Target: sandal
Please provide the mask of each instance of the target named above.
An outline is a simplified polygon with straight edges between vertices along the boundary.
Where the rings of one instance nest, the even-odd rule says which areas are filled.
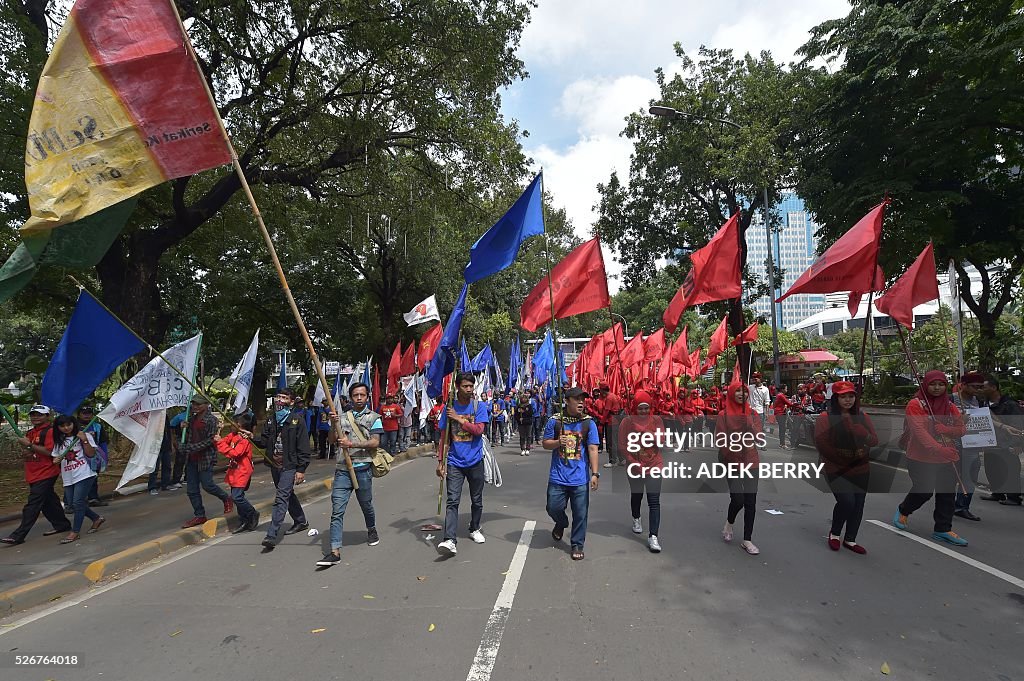
[[[0,543],[7,545],[16,545],[24,543],[24,540],[19,540],[13,537],[5,537],[0,539]]]
[[[551,535],[554,541],[561,541],[563,537],[565,528],[560,528],[556,526],[551,530]]]
[[[101,516],[95,521],[87,532],[88,533],[94,533],[98,531],[105,521],[105,517]]]
[[[573,547],[571,554],[572,560],[576,561],[584,559],[584,553],[581,547]]]
[[[72,543],[76,541],[80,538],[80,535],[73,532],[60,540],[60,544],[68,544]]]
[[[760,551],[751,541],[745,539],[740,546],[750,555],[759,555]]]

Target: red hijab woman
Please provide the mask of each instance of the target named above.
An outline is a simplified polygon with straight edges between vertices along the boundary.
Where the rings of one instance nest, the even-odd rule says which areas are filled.
[[[967,541],[952,531],[957,475],[955,464],[960,458],[955,441],[966,433],[962,415],[950,399],[948,381],[944,372],[934,369],[926,373],[919,389],[905,408],[905,431],[901,442],[905,442],[907,466],[912,483],[912,488],[894,514],[893,523],[898,529],[907,530],[910,515],[926,503],[934,493],[935,501],[933,539],[959,546],[967,546]]]
[[[649,476],[651,468],[660,468],[664,466],[662,454],[656,446],[644,446],[641,441],[643,435],[664,431],[665,425],[662,417],[653,413],[653,397],[648,392],[641,390],[635,393],[632,413],[623,419],[619,427],[619,449],[626,454],[627,466],[626,470],[631,492],[630,503],[633,532],[640,535],[643,531],[641,516],[641,504],[646,490],[649,513],[649,534],[647,545],[650,552],[657,553],[661,551],[658,535],[660,528],[660,504],[661,478]]]
[[[719,443],[719,459],[721,463],[747,465],[747,469],[732,468],[727,480],[730,497],[726,523],[722,531],[722,539],[727,543],[733,540],[733,526],[740,510],[744,511],[744,538],[740,545],[749,555],[757,555],[761,551],[751,542],[756,510],[756,499],[758,483],[758,436],[763,437],[759,421],[754,419],[749,403],[750,390],[745,384],[735,381],[729,386],[717,418],[716,429],[716,439]]]

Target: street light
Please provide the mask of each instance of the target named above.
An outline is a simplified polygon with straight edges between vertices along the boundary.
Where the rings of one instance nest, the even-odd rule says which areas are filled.
[[[625,319],[622,315],[615,313],[609,313],[613,317],[617,317],[622,320],[624,328],[624,336],[629,337],[628,329],[628,325]]]
[[[764,217],[768,258],[768,272],[771,293],[769,301],[771,309],[771,319],[773,350],[773,380],[776,387],[780,385],[779,351],[777,325],[777,315],[775,299],[775,270],[768,210],[769,210],[767,184],[763,188]],[[730,120],[723,118],[710,117],[677,110],[673,108],[664,106],[651,106],[648,111],[652,115],[672,119],[683,119],[712,121],[727,125],[739,130],[743,127]]]

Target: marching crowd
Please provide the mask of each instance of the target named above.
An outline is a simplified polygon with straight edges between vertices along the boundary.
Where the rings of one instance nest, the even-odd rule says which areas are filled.
[[[647,473],[664,465],[663,451],[656,446],[625,447],[628,434],[673,430],[684,433],[762,434],[777,426],[780,448],[795,448],[794,425],[803,414],[817,413],[806,437],[817,449],[835,504],[827,543],[830,549],[867,553],[857,540],[870,480],[870,451],[880,440],[869,416],[861,409],[858,385],[844,381],[800,385],[791,397],[786,389],[768,389],[756,373],[749,385],[736,379],[723,389],[680,388],[675,395],[656,390],[636,390],[630,395],[616,395],[604,383],[591,395],[579,387],[565,388],[561,405],[542,390],[488,394],[477,399],[475,375],[464,372],[455,377],[455,396],[449,406],[439,397],[419,427],[419,410],[406,410],[397,396],[386,396],[378,414],[371,406],[369,386],[356,382],[340,400],[342,409],[333,416],[327,402],[311,410],[288,388],[278,391],[261,429],[250,412],[230,424],[227,434],[205,397],[195,394],[188,411],[168,420],[163,448],[148,485],[151,494],[179,488],[183,476],[194,516],[182,526],[191,528],[207,521],[202,490],[222,503],[224,514],[237,513],[236,533],[256,530],[261,517],[245,496],[259,455],[270,469],[276,492],[263,547],[272,551],[283,536],[307,530],[310,526],[296,494],[313,456],[338,458],[332,486],[329,549],[316,565],[326,567],[340,562],[344,515],[353,491],[361,509],[370,547],[379,543],[373,499],[374,459],[380,447],[395,455],[417,442],[433,441],[438,455],[437,475],[444,479],[447,497],[443,536],[436,549],[445,556],[457,554],[460,498],[468,484],[471,509],[467,536],[475,543],[485,543],[482,520],[487,440],[499,446],[519,436],[519,456],[529,456],[537,444],[552,454],[545,508],[553,523],[551,538],[559,543],[568,529],[571,558],[583,560],[590,493],[599,489],[601,449],[608,453],[604,468],[629,465],[631,531],[642,534],[641,508],[645,495],[648,508],[648,549],[659,553],[661,479]],[[913,487],[894,511],[893,526],[908,530],[911,515],[934,498],[932,539],[958,546],[968,545],[952,528],[954,517],[979,522],[971,507],[983,460],[992,493],[981,498],[1020,507],[1021,405],[1002,393],[997,378],[977,373],[966,374],[953,388],[942,371],[930,371],[905,409],[905,427],[900,443]],[[106,465],[106,435],[87,406],[73,416],[53,416],[48,406],[34,405],[29,412],[32,427],[22,439],[29,496],[18,528],[0,542],[22,544],[41,513],[52,526],[43,536],[66,533],[60,543],[76,542],[88,517],[92,534],[107,521],[89,506],[98,503],[97,475]],[[741,548],[751,555],[761,552],[752,540],[759,480],[756,476],[728,478],[729,501],[721,537],[731,543],[739,515],[743,513]],[[983,452],[960,445],[966,431],[964,408],[990,407],[999,445]],[[720,463],[759,465],[759,446],[719,447]],[[213,478],[220,455],[228,460],[223,489]],[[54,491],[58,477],[63,481],[64,504]],[[341,448],[348,452],[358,489],[354,483]]]

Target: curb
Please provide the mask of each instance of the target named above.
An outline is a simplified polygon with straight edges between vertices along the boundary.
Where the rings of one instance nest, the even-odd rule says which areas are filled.
[[[142,543],[90,563],[83,571],[64,571],[14,588],[0,593],[0,618],[57,600],[125,570],[133,568],[159,557],[202,542],[228,530],[228,517],[218,517],[207,521],[199,528],[182,529]],[[297,498],[304,502],[321,495],[331,490],[334,476],[332,475],[317,482],[305,484],[295,491]],[[434,455],[433,444],[415,446],[393,458],[396,463]],[[273,499],[254,504],[254,508],[264,516],[268,515],[273,506]]]

